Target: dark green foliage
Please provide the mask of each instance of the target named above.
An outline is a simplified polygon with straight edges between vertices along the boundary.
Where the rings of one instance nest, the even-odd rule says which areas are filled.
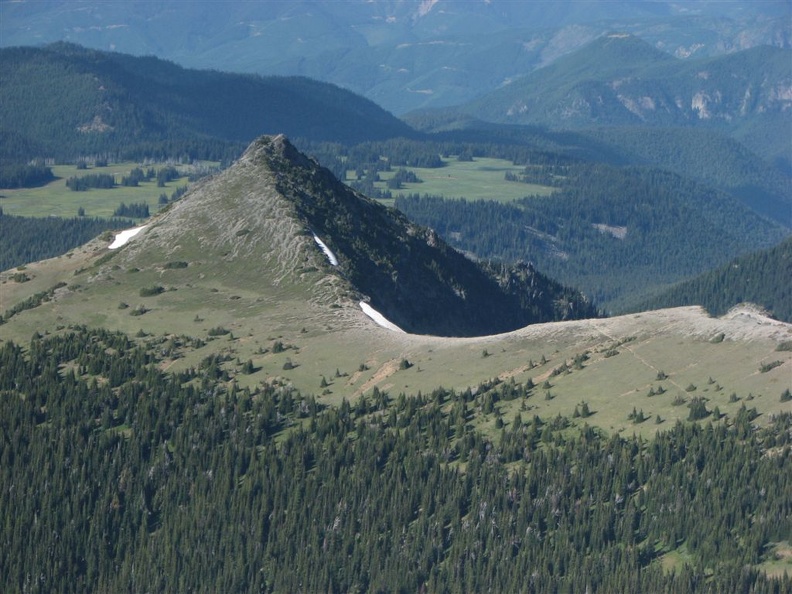
[[[165,291],[164,287],[157,285],[146,287],[140,287],[139,293],[141,297],[147,297],[159,295]]]
[[[771,362],[761,364],[759,369],[760,373],[766,373],[777,367],[782,366],[783,362],[779,360],[776,360]]]
[[[476,201],[456,200],[414,195],[396,197],[395,206],[416,222],[434,229],[453,246],[482,258],[490,258],[502,261],[530,261],[553,278],[581,289],[597,303],[619,310],[646,297],[671,283],[721,265],[737,255],[768,246],[782,239],[789,232],[756,214],[733,197],[669,173],[646,168],[578,164],[568,166],[567,174],[557,182],[559,190],[551,196],[526,198],[509,204],[480,200]],[[778,286],[781,277],[776,269],[771,287]]]
[[[642,409],[637,411],[634,407],[632,411],[627,417],[628,419],[634,423],[637,424],[643,423],[647,418]]]
[[[655,166],[727,191],[752,209],[787,226],[792,225],[792,196],[790,192],[789,164],[785,167],[775,167],[737,141],[715,132],[700,129],[622,127],[606,129],[602,128],[584,134],[589,138],[604,142],[627,163],[650,163]]]
[[[181,176],[178,170],[171,166],[167,166],[169,167],[164,167],[157,171],[156,177],[158,186],[161,187],[165,186],[165,184],[169,182],[179,178]]]
[[[133,203],[128,205],[123,202],[114,211],[113,216],[117,217],[140,218],[148,218],[150,214],[149,206],[145,202],[137,203]]]
[[[17,165],[12,164],[0,166],[0,188],[8,189],[19,188],[27,188],[45,185],[55,179],[51,169],[48,167],[41,165],[21,164]]]
[[[732,307],[744,302],[754,303],[764,308],[777,318],[787,322],[792,322],[792,292],[789,288],[789,280],[792,276],[792,237],[783,241],[774,247],[737,258],[717,269],[675,286],[656,297],[641,304],[641,308],[651,308],[670,307],[695,304],[704,306],[712,315],[722,315]]]
[[[24,311],[36,308],[44,302],[52,299],[56,291],[66,286],[66,282],[59,282],[47,290],[36,293],[28,298],[16,304],[11,308],[5,311],[0,317],[0,325],[2,325],[15,315]]]
[[[690,410],[688,420],[695,421],[703,419],[710,415],[710,411],[706,407],[706,401],[701,397],[694,397],[687,406]]]
[[[184,69],[173,63],[150,57],[138,57],[86,49],[72,44],[58,43],[39,48],[3,48],[0,52],[0,127],[14,145],[2,147],[5,152],[22,159],[40,156],[74,160],[79,155],[109,153],[130,158],[151,157],[228,160],[239,153],[241,146],[263,133],[284,132],[291,136],[351,143],[413,134],[408,126],[369,101],[333,85],[296,77],[266,77]]]
[[[34,336],[27,350],[7,341],[0,346],[0,436],[0,505],[4,540],[0,552],[0,589],[11,592],[157,591],[290,592],[486,592],[788,592],[792,586],[789,576],[771,578],[755,569],[771,543],[786,539],[791,530],[792,460],[790,453],[791,415],[779,415],[765,430],[750,427],[755,413],[742,408],[732,426],[678,424],[651,440],[603,436],[588,426],[574,429],[566,419],[515,418],[494,442],[468,427],[468,407],[479,405],[488,391],[478,396],[440,389],[428,396],[388,398],[382,391],[329,409],[287,387],[238,388],[223,369],[224,358],[212,357],[176,375],[162,373],[154,353],[162,348],[158,338],[147,345],[107,331],[73,328],[58,336]],[[691,561],[666,572],[659,556],[683,544]],[[31,566],[38,568],[36,585],[29,582]]]
[[[402,168],[396,171],[392,177],[387,182],[387,187],[392,190],[401,189],[404,183],[418,183],[422,181],[418,178],[414,172],[406,170]]]
[[[187,190],[187,186],[181,186],[177,188],[171,193],[170,201],[175,201],[185,194]]]
[[[86,191],[92,188],[103,189],[110,189],[116,186],[114,175],[104,174],[89,174],[87,175],[70,177],[66,181],[66,186],[73,191]],[[126,215],[117,215],[121,217]]]
[[[146,173],[140,168],[136,167],[137,168],[133,168],[127,176],[123,176],[121,182],[121,186],[128,187],[138,187],[140,182],[149,179]]]

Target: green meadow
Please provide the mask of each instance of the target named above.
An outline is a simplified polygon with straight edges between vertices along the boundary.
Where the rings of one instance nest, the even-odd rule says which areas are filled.
[[[65,185],[68,178],[96,174],[106,174],[113,175],[117,184],[136,167],[147,169],[150,165],[145,166],[132,162],[120,162],[103,167],[80,169],[73,165],[56,165],[51,168],[56,179],[45,186],[19,189],[0,189],[0,206],[5,214],[18,216],[39,217],[57,216],[62,217],[76,217],[80,208],[84,209],[84,215],[90,217],[112,217],[115,210],[120,204],[145,203],[153,214],[159,207],[159,196],[164,193],[169,197],[179,187],[187,184],[187,176],[169,182],[163,187],[158,187],[156,179],[140,182],[139,187],[126,187],[118,185],[110,189],[91,188],[85,191],[73,191]],[[154,165],[154,170],[159,170],[163,165]]]
[[[492,200],[506,203],[528,196],[538,195],[546,196],[556,192],[554,187],[510,181],[504,179],[507,172],[517,175],[524,171],[524,166],[515,165],[509,160],[490,158],[476,158],[472,161],[460,161],[452,157],[443,159],[445,166],[441,168],[403,168],[413,172],[422,181],[418,183],[404,183],[401,190],[391,190],[392,195],[426,194],[458,199],[477,200]],[[387,190],[387,182],[399,168],[394,168],[393,171],[380,172],[381,181],[374,185],[383,190]]]
[[[95,174],[109,174],[114,176],[117,184],[136,167],[148,168],[135,162],[121,162],[104,167],[79,170],[75,165],[56,165],[52,170],[57,179],[42,187],[0,190],[0,206],[7,215],[42,217],[50,216],[69,217],[77,216],[80,207],[88,217],[111,217],[119,204],[146,203],[153,214],[159,207],[159,196],[164,193],[169,197],[179,187],[187,184],[186,176],[170,182],[159,188],[155,180],[143,181],[136,187],[115,186],[111,189],[89,189],[85,191],[72,191],[66,185],[67,178]],[[547,186],[508,181],[504,178],[507,171],[518,175],[523,168],[503,159],[477,158],[472,161],[460,161],[448,157],[443,168],[408,168],[422,181],[418,183],[404,183],[401,190],[390,190],[394,196],[414,193],[441,196],[445,198],[510,202],[527,196],[552,194],[557,189]],[[395,170],[380,173],[381,180],[374,185],[383,190],[387,190],[387,181],[395,174]],[[382,200],[392,205],[393,200]],[[162,165],[155,165],[156,170]]]

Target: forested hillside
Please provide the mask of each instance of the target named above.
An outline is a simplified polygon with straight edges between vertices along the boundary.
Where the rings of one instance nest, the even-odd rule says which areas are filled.
[[[674,128],[652,129],[644,127],[602,128],[585,131],[582,135],[603,143],[622,162],[636,165],[651,166],[672,171],[682,176],[728,192],[750,208],[788,227],[792,227],[792,163],[785,156],[776,158],[770,153],[763,151],[764,159],[739,142],[722,134],[698,128]]]
[[[544,167],[526,166],[523,181],[545,180],[558,185],[559,191],[551,196],[526,198],[509,204],[486,201],[451,200],[411,195],[396,198],[395,205],[413,220],[433,228],[454,246],[484,259],[533,261],[540,270],[565,283],[578,287],[598,304],[611,311],[618,311],[655,288],[720,265],[737,255],[776,243],[788,232],[755,214],[729,195],[705,187],[670,173],[647,168],[617,168],[572,162]]]
[[[703,305],[712,315],[721,315],[734,306],[744,302],[751,302],[764,308],[777,319],[792,323],[792,238],[788,238],[775,247],[738,258],[728,264],[688,281],[684,282],[641,304],[639,309],[670,307],[693,304]]]
[[[751,425],[756,412],[743,406],[734,418],[681,423],[648,442],[635,437],[604,436],[579,419],[515,416],[495,435],[480,434],[468,423],[473,412],[500,399],[534,399],[531,386],[505,385],[460,393],[439,388],[431,394],[395,397],[381,392],[330,408],[288,387],[239,388],[222,360],[212,356],[178,375],[161,372],[159,353],[175,354],[189,339],[146,338],[134,341],[118,333],[74,327],[49,336],[35,335],[28,346],[5,342],[0,349],[0,455],[0,508],[5,510],[0,551],[0,576],[3,591],[47,592],[122,591],[425,591],[754,592],[790,592],[790,576],[769,577],[762,569],[788,546],[792,484],[789,414],[780,415],[760,430]]]
[[[0,272],[14,267],[64,254],[71,249],[87,242],[105,231],[133,226],[132,220],[118,218],[106,219],[79,217],[68,219],[54,217],[42,218],[23,217],[4,215],[0,209],[0,266]]]
[[[82,155],[108,152],[132,157],[187,154],[193,158],[228,160],[256,136],[265,133],[282,133],[310,139],[352,142],[412,134],[409,127],[371,102],[333,85],[296,77],[265,77],[186,69],[153,57],[144,58],[86,49],[70,44],[59,43],[41,48],[6,48],[0,50],[0,130],[13,145],[3,147],[4,155],[24,160],[39,157],[75,160]]]

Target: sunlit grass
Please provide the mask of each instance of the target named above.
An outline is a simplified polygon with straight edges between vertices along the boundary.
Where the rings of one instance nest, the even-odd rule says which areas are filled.
[[[413,171],[422,182],[418,183],[405,183],[401,190],[390,190],[393,196],[417,193],[441,196],[445,198],[464,198],[470,200],[482,199],[503,202],[510,202],[524,197],[537,195],[546,196],[555,192],[556,188],[534,184],[529,184],[505,180],[506,173],[520,174],[524,170],[523,166],[514,165],[510,160],[490,158],[476,158],[472,161],[460,161],[453,158],[444,158],[445,168],[420,168],[406,167],[408,171]],[[399,168],[395,166],[391,172],[380,172],[381,181],[374,185],[382,190],[386,190],[386,184]]]
[[[159,196],[164,193],[169,197],[179,187],[187,184],[187,178],[183,177],[169,182],[163,187],[158,187],[156,179],[142,182],[138,187],[125,187],[120,185],[110,189],[90,189],[86,191],[72,191],[66,185],[67,178],[87,175],[106,174],[114,176],[117,184],[136,167],[141,167],[145,171],[147,167],[133,162],[121,162],[102,167],[79,170],[75,165],[58,165],[51,168],[57,179],[44,186],[35,188],[9,189],[0,189],[0,206],[5,214],[18,216],[39,217],[57,216],[62,217],[76,217],[81,207],[87,217],[111,217],[119,204],[146,203],[153,214],[159,207]],[[155,165],[154,169],[160,169],[162,165]]]

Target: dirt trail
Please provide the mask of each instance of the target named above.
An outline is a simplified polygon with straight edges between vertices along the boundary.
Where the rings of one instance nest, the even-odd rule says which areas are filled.
[[[399,368],[399,362],[395,360],[390,360],[385,363],[376,371],[374,375],[356,390],[353,396],[358,397],[370,389],[379,384],[384,380],[395,373]]]

